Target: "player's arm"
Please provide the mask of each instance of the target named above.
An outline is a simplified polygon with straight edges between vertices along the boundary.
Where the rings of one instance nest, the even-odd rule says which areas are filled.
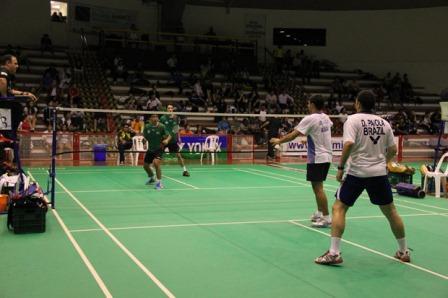
[[[347,161],[350,156],[351,151],[353,147],[354,143],[350,141],[346,141],[343,146],[343,148],[340,161],[338,167],[338,171],[336,177],[337,181],[342,182],[343,173],[344,171],[345,165]]]
[[[396,156],[397,152],[397,148],[395,144],[387,148],[386,157],[386,163],[388,163]]]
[[[302,134],[297,130],[294,130],[292,131],[286,135],[280,138],[272,138],[270,139],[270,143],[272,143],[274,145],[280,144],[294,140],[296,138]]]
[[[25,92],[13,89],[12,88],[11,93],[15,96],[23,96],[28,97],[33,101],[37,101],[37,97],[32,93],[30,92]]]
[[[166,145],[170,142],[171,138],[171,137],[170,133],[166,130],[164,126],[163,127],[163,132],[165,137],[162,142],[165,146]]]
[[[5,78],[1,77],[0,78],[0,96],[7,96],[7,80]]]

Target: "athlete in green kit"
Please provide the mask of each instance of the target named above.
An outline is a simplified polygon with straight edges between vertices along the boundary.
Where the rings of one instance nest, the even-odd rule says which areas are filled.
[[[155,189],[159,190],[163,188],[161,168],[161,164],[164,148],[169,142],[171,138],[170,134],[166,130],[164,125],[159,122],[158,115],[152,114],[150,117],[149,123],[146,124],[143,131],[143,135],[148,143],[148,149],[145,155],[144,160],[144,168],[149,178],[148,182],[145,184],[150,184],[156,181]],[[156,172],[156,179],[154,179],[154,174],[150,167],[152,163]]]
[[[167,146],[170,153],[176,153],[177,159],[179,164],[183,170],[183,176],[189,177],[190,175],[185,165],[184,160],[180,152],[180,149],[177,142],[178,141],[178,137],[179,125],[177,117],[175,114],[169,115],[161,115],[160,122],[164,124],[167,131],[170,133],[171,139]],[[174,109],[173,105],[167,105],[167,112],[173,113]]]

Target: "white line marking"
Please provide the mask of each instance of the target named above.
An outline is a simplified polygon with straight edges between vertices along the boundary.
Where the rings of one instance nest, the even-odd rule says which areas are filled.
[[[291,221],[300,222],[306,222],[310,219],[290,219],[288,220],[277,220],[255,221],[246,221],[228,222],[206,223],[184,224],[158,225],[139,226],[129,227],[125,227],[109,228],[109,230],[125,230],[148,229],[167,228],[190,227],[212,226],[235,225],[257,224],[280,223],[287,223]],[[369,219],[374,219],[378,218],[381,219],[385,219],[384,215],[376,215],[372,216],[357,216],[347,217],[346,220]],[[406,217],[413,217],[428,216],[443,215],[441,214],[435,214],[421,213],[419,214],[406,214],[401,216]],[[102,229],[95,228],[93,229],[81,229],[71,230],[72,233],[89,232],[102,231]]]
[[[413,202],[406,200],[402,198],[394,198],[394,200],[396,200],[407,203],[420,206],[432,208],[440,210],[448,211],[448,208],[446,208],[435,206],[430,205],[421,203]]]
[[[383,253],[367,247],[351,241],[343,239],[340,240],[343,242],[367,251],[381,256],[386,258],[403,264],[419,270],[425,272],[443,279],[448,280],[448,276],[438,273],[417,265],[410,263],[401,262],[400,260],[396,259],[393,257]],[[331,234],[327,233],[324,232],[311,227],[309,227],[298,222],[292,221],[290,221],[290,223],[304,228],[311,231],[324,235],[331,238]]]
[[[236,190],[259,189],[271,189],[294,188],[302,188],[306,186],[298,185],[287,185],[283,186],[274,185],[270,186],[244,186],[238,187],[240,186],[232,187],[215,187],[195,188],[197,189],[191,188],[164,188],[164,191],[179,191],[210,190]],[[71,190],[72,193],[88,193],[109,192],[132,191],[135,192],[148,192],[148,188],[142,189],[125,188],[121,189],[110,189],[88,190]],[[59,191],[55,194],[65,194],[65,191]]]
[[[293,180],[297,179],[299,178],[291,177],[291,176],[268,172],[254,169],[250,171],[246,171],[244,172],[261,175],[261,174],[250,172],[253,171],[260,172],[266,174],[261,176],[269,177],[269,174],[278,176],[282,177],[286,177]],[[395,205],[400,207],[418,211],[422,212],[426,212],[432,214],[438,214],[438,213],[431,211],[421,209],[412,207],[395,202]],[[327,183],[323,185],[325,186],[323,187],[329,187],[334,189],[336,190],[340,187]],[[273,176],[270,177],[275,179],[280,180],[291,182],[293,182],[293,181],[280,178]],[[361,195],[360,197],[367,200],[370,199],[365,195]],[[295,182],[298,183],[300,182]]]
[[[417,205],[430,208],[442,210],[447,210],[448,212],[448,208],[446,208],[435,206],[430,205],[422,203],[413,202],[406,200],[405,200],[402,198],[394,198],[394,200],[399,201],[410,204]],[[273,167],[282,169],[282,168],[290,171],[303,172],[307,173],[306,172],[305,170],[299,169],[294,168],[281,165],[275,165]],[[275,174],[290,178],[292,178],[292,177],[275,173]],[[252,169],[256,171],[258,170],[254,169]],[[294,178],[292,179],[296,179],[298,178]],[[404,205],[399,205],[402,206]]]
[[[153,281],[165,294],[168,297],[173,298],[175,297],[157,278],[154,274],[139,261],[137,257],[136,257],[111,233],[103,223],[96,218],[94,214],[77,199],[58,179],[55,179],[56,182],[89,216],[115,243],[119,248],[123,250],[128,257]]]
[[[249,170],[235,169],[236,171],[248,173],[254,175],[265,177],[278,180],[284,181],[296,184],[303,186],[311,186],[304,183],[292,180],[288,180],[280,178],[274,176],[270,173],[257,170]],[[251,171],[258,171],[264,173],[264,174],[257,173]]]
[[[99,275],[95,268],[87,257],[86,255],[71,233],[58,213],[55,209],[50,209],[56,218],[62,229],[77,252],[93,277],[105,296],[109,298],[113,297],[102,279]],[[27,173],[33,181],[36,181],[29,170]],[[49,203],[48,199],[45,195],[45,200]]]
[[[165,177],[176,182],[181,184],[192,188],[198,190],[199,188],[190,184],[184,182],[174,178],[170,177],[166,175],[161,176],[164,177]]]

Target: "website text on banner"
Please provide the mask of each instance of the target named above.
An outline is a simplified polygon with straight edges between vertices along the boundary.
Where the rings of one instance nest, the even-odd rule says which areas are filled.
[[[308,144],[305,137],[302,136],[297,138],[290,142],[282,144],[281,151],[281,156],[306,156],[307,152]],[[342,137],[333,137],[332,140],[333,155],[340,156],[342,152],[343,145],[343,141]],[[399,138],[395,136],[395,141],[398,146],[399,143]]]

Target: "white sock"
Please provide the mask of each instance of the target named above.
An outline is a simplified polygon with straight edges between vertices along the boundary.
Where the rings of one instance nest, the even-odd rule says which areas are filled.
[[[331,219],[330,215],[326,215],[322,217],[324,218],[323,219],[328,222],[331,223]]]
[[[183,171],[187,171],[186,166],[183,166]]]
[[[315,215],[321,217],[323,216],[322,212],[318,211],[317,212],[316,210]]]
[[[400,252],[404,252],[407,251],[408,247],[407,246],[406,238],[400,238],[402,239],[397,239],[398,244],[399,246],[399,250]]]
[[[331,255],[336,255],[340,253],[340,246],[341,238],[335,237],[331,237],[331,243],[330,250],[329,250]]]

